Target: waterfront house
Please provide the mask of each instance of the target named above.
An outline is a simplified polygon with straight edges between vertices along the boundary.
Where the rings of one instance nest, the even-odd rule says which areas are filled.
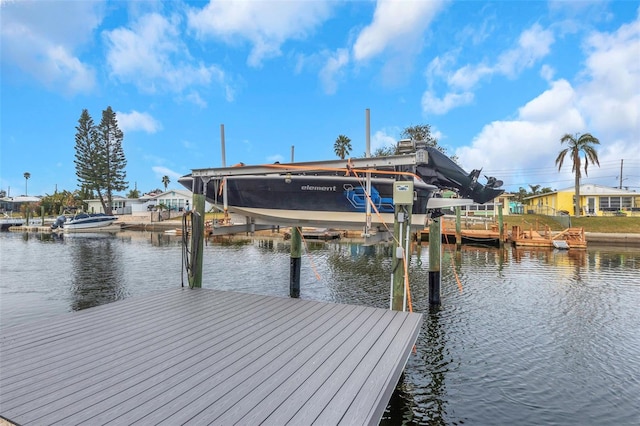
[[[167,212],[167,217],[172,217],[182,213],[184,211],[189,210],[193,194],[187,190],[169,190],[165,192],[151,193],[145,194],[138,198],[127,198],[120,196],[114,196],[112,206],[114,214],[121,215],[127,215],[147,217],[152,212],[162,211]],[[87,205],[87,211],[96,213],[105,212],[99,199],[92,199],[90,200],[83,200]],[[205,209],[211,209],[210,203],[205,203]]]
[[[580,203],[582,215],[598,216],[615,215],[640,215],[640,194],[633,191],[595,184],[585,184],[580,186]],[[526,205],[525,210],[529,213],[533,213],[554,216],[560,214],[574,214],[574,204],[575,186],[559,190],[535,195],[525,198]]]
[[[29,196],[21,195],[23,196],[7,197],[0,198],[0,213],[22,212],[22,207],[31,206],[35,205],[41,201],[40,197],[34,196]]]
[[[503,215],[507,215],[511,213],[518,213],[517,211],[513,211],[512,204],[509,199],[515,195],[512,194],[504,193],[489,202],[484,204],[474,203],[470,205],[461,207],[461,214],[464,216],[472,216],[497,217],[500,209]]]

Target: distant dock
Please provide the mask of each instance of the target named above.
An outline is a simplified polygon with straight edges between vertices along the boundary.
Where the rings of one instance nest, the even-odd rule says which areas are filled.
[[[0,411],[2,418],[20,425],[39,424],[102,424],[108,422],[115,424],[236,424],[376,424],[380,421],[419,333],[422,315],[376,308],[202,289],[178,288],[143,297],[137,297],[63,315],[54,319],[3,329],[0,335]]]
[[[513,226],[510,237],[510,241],[517,247],[555,248],[564,249],[587,249],[587,241],[585,237],[585,233],[583,228],[568,228],[561,232],[553,233],[547,228],[541,232],[533,230],[524,230],[517,226]]]
[[[500,246],[500,233],[496,230],[477,230],[465,229],[461,231],[461,240],[462,244],[478,244],[496,246]],[[447,244],[456,244],[456,233],[454,229],[442,229],[441,242]],[[419,241],[429,241],[429,229],[427,228],[419,232]],[[503,243],[507,240],[505,236]]]

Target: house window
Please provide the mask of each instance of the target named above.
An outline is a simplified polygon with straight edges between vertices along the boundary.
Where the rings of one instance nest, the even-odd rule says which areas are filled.
[[[615,209],[617,210],[625,208],[632,208],[632,197],[628,196],[608,197],[601,196],[599,199],[599,206],[600,210],[608,210]]]

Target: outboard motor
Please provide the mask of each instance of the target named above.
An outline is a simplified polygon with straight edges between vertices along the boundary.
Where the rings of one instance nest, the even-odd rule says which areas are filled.
[[[51,226],[51,229],[63,228],[66,220],[66,218],[64,215],[60,215]]]
[[[488,181],[486,185],[482,185],[477,181],[481,170],[474,170],[470,173],[466,172],[448,157],[436,149],[431,147],[424,147],[428,154],[427,164],[418,164],[416,168],[416,172],[423,180],[426,183],[435,185],[443,189],[448,189],[457,190],[460,196],[464,198],[471,198],[475,203],[483,204],[492,200],[503,193],[504,189],[499,189],[503,182],[492,177],[487,177]]]

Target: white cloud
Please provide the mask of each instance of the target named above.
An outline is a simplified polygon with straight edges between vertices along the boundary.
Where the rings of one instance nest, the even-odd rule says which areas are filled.
[[[205,65],[192,59],[187,47],[181,40],[179,28],[180,20],[176,15],[168,18],[155,12],[141,16],[130,28],[118,28],[104,33],[105,41],[108,47],[107,60],[112,75],[121,81],[133,83],[141,90],[150,93],[154,93],[160,90],[169,90],[178,93],[194,85],[207,86],[215,82],[226,88],[227,84],[224,71],[214,65]]]
[[[576,97],[574,90],[568,81],[564,80],[559,80],[552,83],[550,89],[544,92],[521,108],[518,115],[520,119],[527,121],[539,123],[551,121],[561,116],[565,120],[571,116],[576,110],[574,104]],[[576,121],[570,119],[567,123],[567,125],[571,124],[576,125]],[[578,126],[581,130],[584,126],[584,121],[580,121]]]
[[[172,170],[166,167],[160,166],[155,166],[151,168],[160,183],[162,179],[165,175],[169,177],[171,181],[171,183],[176,182],[179,178],[183,176],[183,174]]]
[[[504,180],[506,185],[516,185],[508,189],[517,190],[518,185],[527,187],[525,182],[556,188],[571,187],[573,180],[570,164],[565,164],[560,172],[556,170],[555,160],[561,148],[560,139],[565,133],[590,133],[599,139],[601,144],[597,147],[601,168],[590,166],[588,177],[593,181],[614,185],[612,174],[622,159],[637,160],[640,136],[640,32],[640,18],[611,33],[593,33],[586,39],[584,67],[574,85],[562,79],[551,82],[550,88],[520,108],[515,119],[495,122],[485,126],[474,139],[471,146],[458,149],[457,153],[463,166],[471,168],[481,164],[488,170],[496,170],[497,177]],[[549,75],[549,70],[542,69],[543,74]]]
[[[75,52],[90,42],[93,32],[102,20],[103,2],[65,2],[62,8],[62,3],[54,2],[20,1],[22,2],[4,2],[2,5],[0,38],[2,61],[13,65],[51,90],[60,91],[66,94],[89,93],[94,89],[96,79],[94,69],[80,59]]]
[[[549,30],[545,30],[538,23],[523,31],[519,37],[517,45],[510,49],[499,54],[494,65],[486,61],[476,64],[467,64],[457,69],[452,70],[456,60],[454,52],[450,52],[444,56],[434,58],[429,64],[426,71],[427,83],[428,87],[423,95],[422,104],[424,113],[443,114],[456,107],[466,105],[473,101],[474,97],[472,92],[481,82],[495,75],[503,75],[513,79],[525,69],[533,66],[541,59],[549,54],[550,48],[554,41],[553,33]],[[438,97],[433,88],[438,80],[445,80],[449,92],[442,97]],[[550,76],[548,68],[545,75]]]
[[[575,91],[567,81],[560,80],[553,83],[549,89],[520,108],[516,119],[508,121],[496,121],[486,125],[474,139],[471,146],[458,149],[456,153],[463,168],[471,170],[481,165],[487,170],[513,170],[502,176],[495,176],[505,181],[507,186],[528,181],[535,184],[537,178],[533,180],[524,177],[528,169],[534,173],[542,167],[548,173],[553,170],[555,158],[560,149],[559,140],[566,132],[581,132],[586,131],[585,121],[577,108]],[[555,182],[565,180],[568,176],[553,172],[543,178]],[[542,186],[555,186],[549,183]]]
[[[550,82],[553,80],[555,73],[555,69],[549,65],[545,64],[541,67],[540,71],[540,75],[545,81]]]
[[[339,49],[332,54],[330,54],[324,66],[319,72],[320,80],[326,94],[333,94],[336,92],[338,83],[336,81],[341,75],[345,66],[349,63],[349,53],[347,49]]]
[[[129,113],[120,112],[116,112],[119,128],[126,134],[127,131],[144,131],[147,133],[155,133],[163,128],[162,127],[161,123],[156,120],[148,113],[142,113],[134,110]]]
[[[588,81],[580,88],[580,105],[587,115],[592,126],[602,132],[610,133],[617,138],[627,135],[629,139],[637,144],[640,139],[640,18],[637,18],[633,23],[624,25],[612,34],[602,33],[594,33],[587,39],[585,47],[588,54],[584,76]]]
[[[186,100],[200,107],[201,108],[206,108],[208,103],[204,100],[202,98],[198,92],[193,91],[186,95]]]
[[[482,78],[492,75],[495,71],[492,67],[482,64],[477,65],[466,65],[454,72],[447,80],[448,86],[458,89],[465,90],[469,90],[475,87]]]
[[[520,35],[517,46],[501,54],[495,66],[495,72],[513,78],[525,69],[534,65],[538,60],[547,56],[554,41],[554,37],[552,32],[544,29],[538,24],[534,24],[532,27],[526,30]]]
[[[388,87],[392,87],[406,84],[412,74],[414,63],[423,48],[430,24],[446,2],[442,1],[379,0],[378,0],[371,24],[361,30],[352,48],[352,57],[356,63],[365,63],[379,57],[381,65],[378,80],[381,84]]]
[[[388,134],[388,132],[383,130],[377,130],[371,137],[371,153],[374,153],[376,150],[389,147],[391,146],[395,147],[397,141],[395,137]]]
[[[233,45],[247,41],[253,46],[246,62],[251,66],[258,67],[267,59],[280,56],[282,44],[291,39],[301,40],[305,38],[330,16],[332,3],[327,1],[284,1],[280,2],[256,1],[243,1],[237,2],[221,0],[212,0],[202,9],[191,9],[188,13],[188,25],[200,38],[213,37]]]
[[[443,98],[439,98],[431,91],[427,91],[422,95],[421,104],[423,112],[431,114],[444,114],[454,108],[461,106],[470,104],[474,99],[474,94],[470,92],[458,93],[447,93]]]
[[[408,49],[413,51],[421,49],[423,34],[437,13],[442,9],[444,1],[378,0],[372,23],[361,31],[353,47],[353,56],[356,61],[366,61],[389,49],[396,51],[404,51]]]

